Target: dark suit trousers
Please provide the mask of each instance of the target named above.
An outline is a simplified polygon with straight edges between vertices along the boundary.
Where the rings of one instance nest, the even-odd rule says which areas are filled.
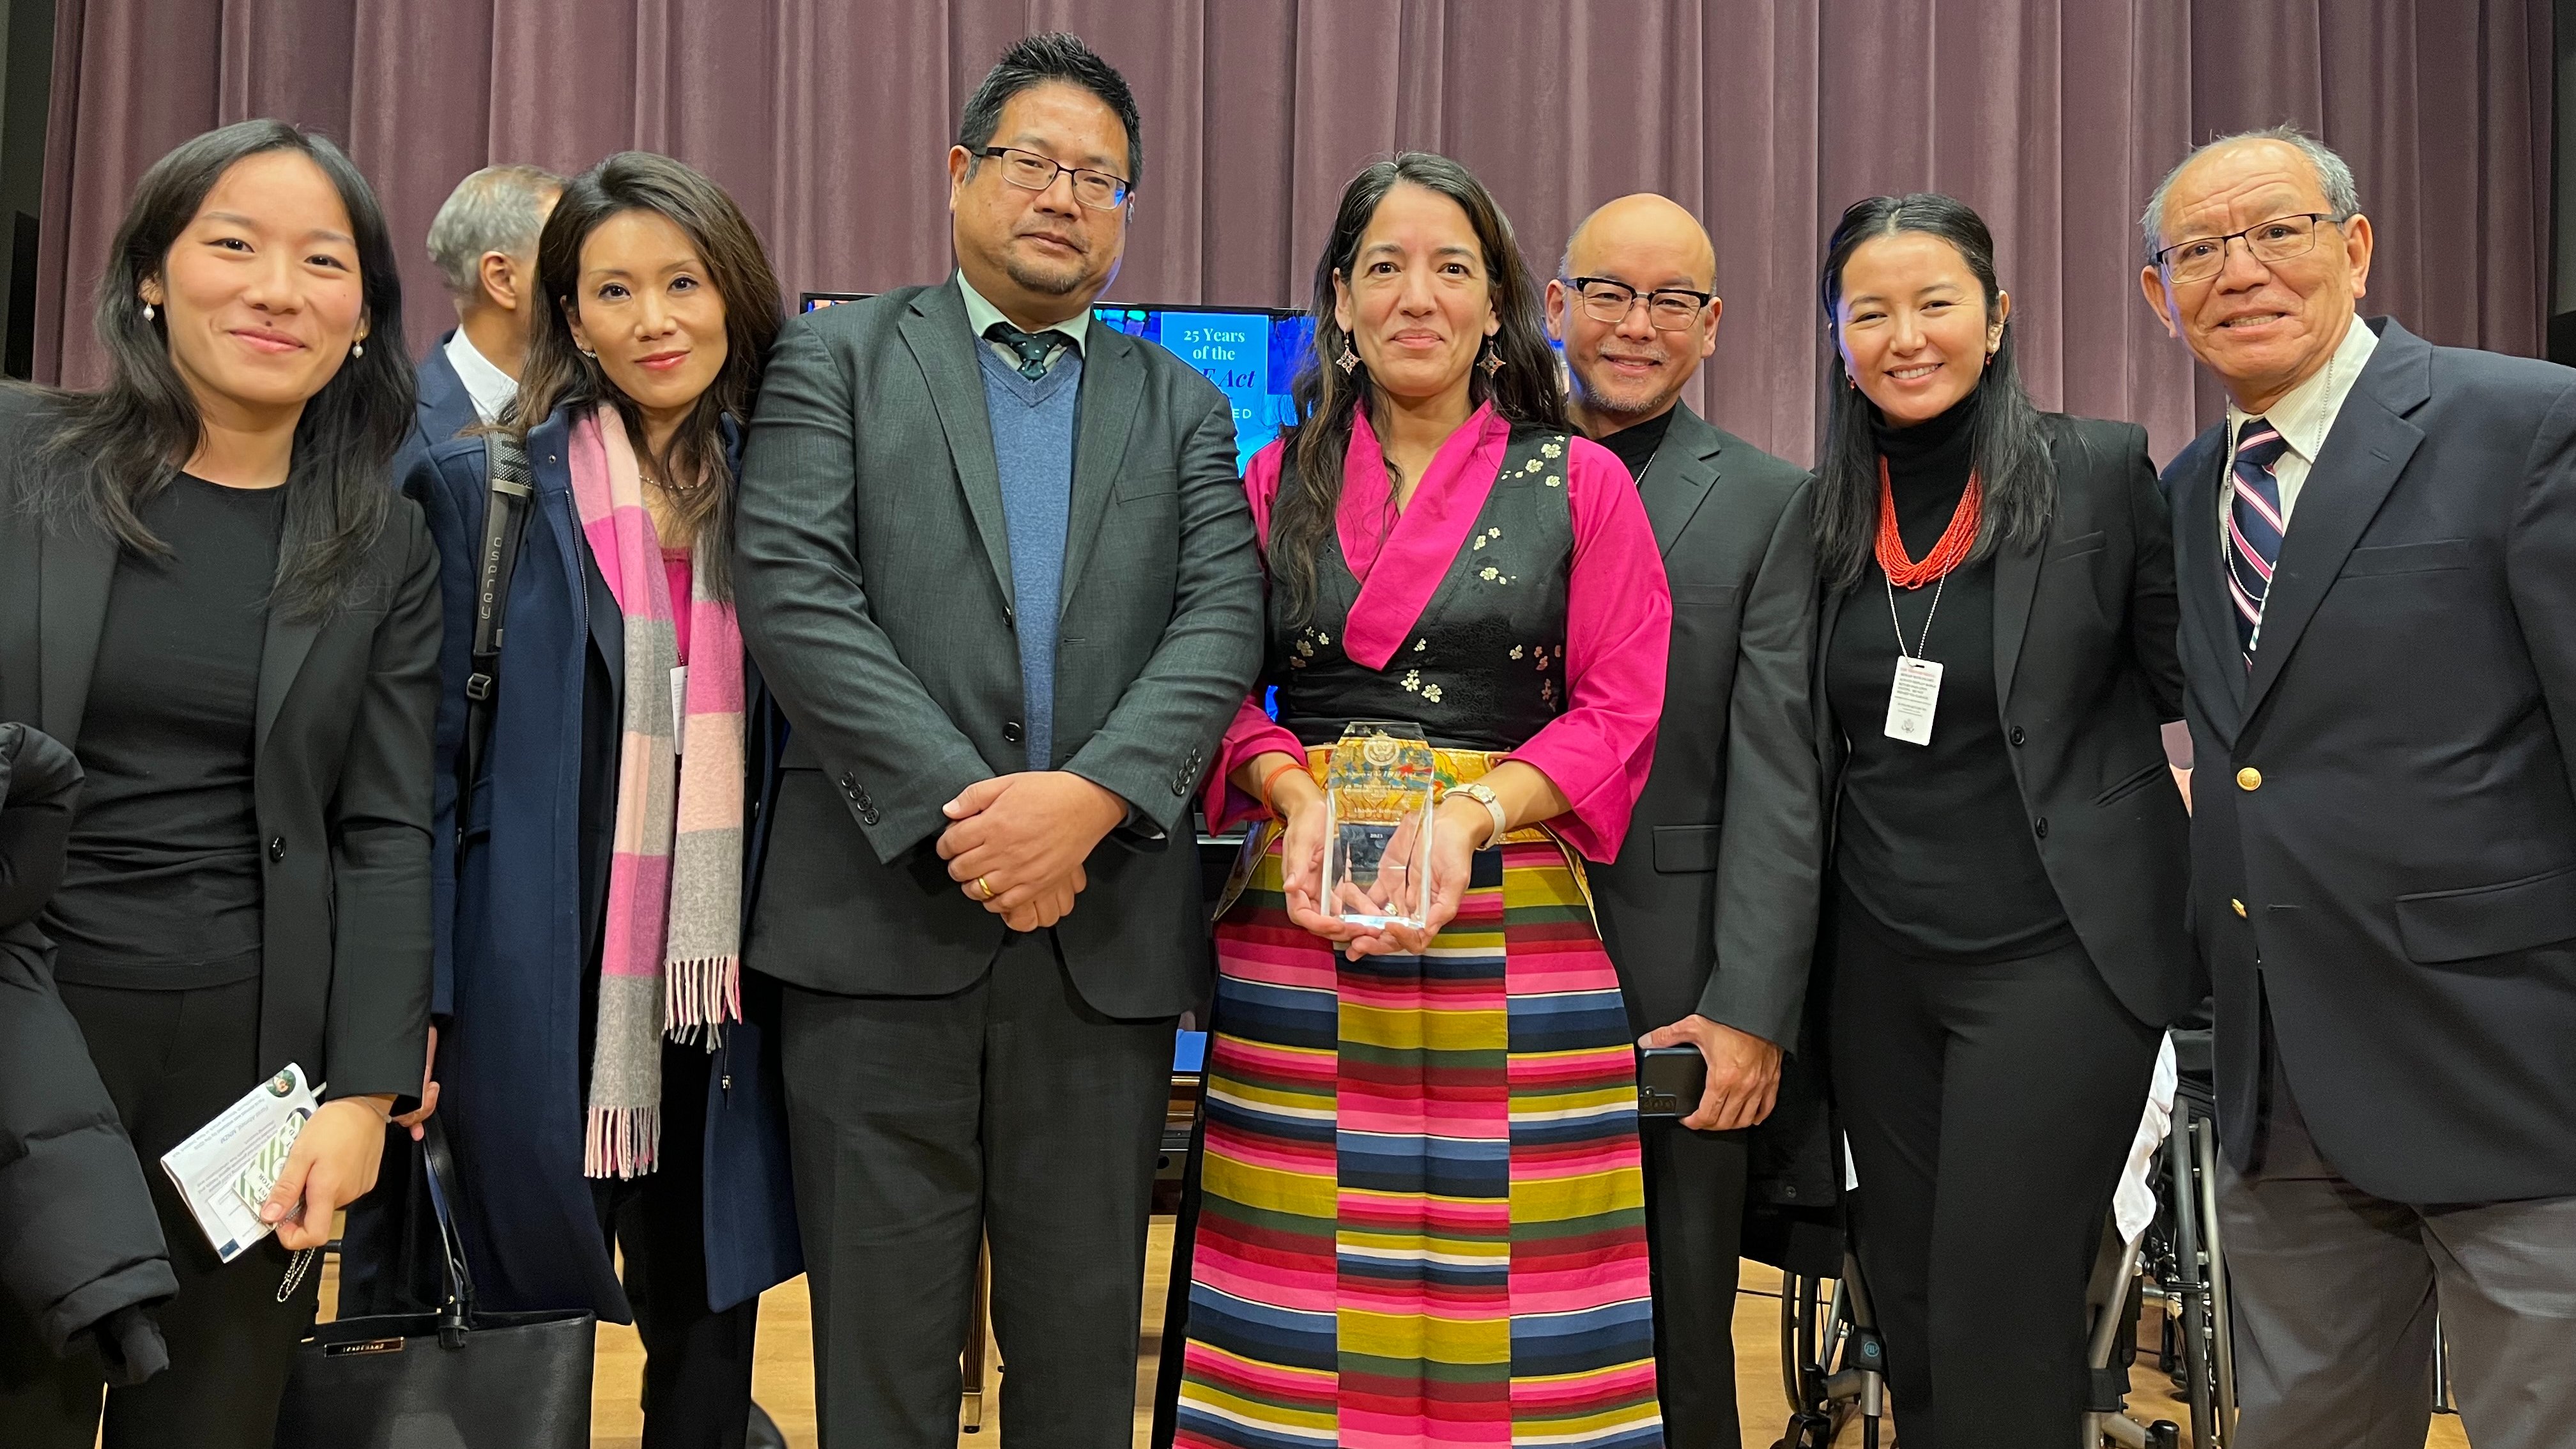
[[[1748,1132],[1698,1132],[1669,1119],[1640,1123],[1653,1294],[1658,1384],[1668,1449],[1738,1449],[1741,1443],[1735,1387],[1732,1321],[1736,1298],[1749,1159]]]
[[[269,1449],[295,1346],[315,1321],[320,1273],[317,1263],[286,1304],[276,1301],[291,1256],[270,1236],[228,1265],[219,1260],[157,1160],[264,1080],[258,1053],[260,982],[255,979],[215,987],[165,991],[99,988],[66,983],[60,988],[141,1159],[180,1289],[155,1315],[169,1346],[170,1367],[139,1386],[116,1388],[104,1397],[104,1449]],[[100,1433],[104,1379],[93,1351],[77,1348],[70,1359],[54,1359],[13,1306],[0,1306],[0,1440],[18,1449],[89,1449]]]
[[[2078,944],[2015,961],[1972,965],[1908,956],[1849,919],[1860,908],[1845,899],[1836,938],[1831,1008],[1833,1078],[1858,1176],[1858,1248],[1884,1338],[1899,1430],[1909,1449],[2062,1449],[2076,1441],[2089,1392],[2086,1290],[2118,1176],[2141,1119],[2161,1035],[2125,1010]]]
[[[972,986],[943,997],[844,996],[785,987],[780,1035],[798,1201],[811,1288],[819,1418],[824,1449],[947,1449],[955,1444],[970,1285],[980,1239],[991,1244],[993,1320],[1002,1358],[1001,1423],[1010,1449],[1123,1449],[1132,1442],[1142,1278],[1151,1181],[1169,1091],[1174,1019],[1108,1019],[1085,1004],[1061,963],[1050,932],[1011,936],[989,971]]]

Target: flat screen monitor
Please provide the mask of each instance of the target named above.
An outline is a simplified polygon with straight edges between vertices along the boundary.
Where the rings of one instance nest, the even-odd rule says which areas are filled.
[[[1159,344],[1201,372],[1225,394],[1232,405],[1237,436],[1239,469],[1292,418],[1291,383],[1312,345],[1313,325],[1305,313],[1283,309],[1103,304],[1093,308],[1094,322]],[[864,299],[865,293],[807,292],[802,295],[801,311]]]

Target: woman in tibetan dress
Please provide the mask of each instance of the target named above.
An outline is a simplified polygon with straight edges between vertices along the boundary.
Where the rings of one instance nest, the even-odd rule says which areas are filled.
[[[1570,435],[1534,289],[1504,219],[1475,178],[1445,158],[1410,153],[1369,167],[1347,189],[1315,282],[1316,350],[1297,386],[1299,426],[1254,458],[1246,478],[1271,583],[1265,686],[1276,688],[1276,722],[1253,699],[1228,734],[1207,807],[1213,825],[1256,820],[1215,930],[1219,968],[1184,1329],[1175,1443],[1185,1446],[1660,1445],[1632,1048],[1616,977],[1590,913],[1582,862],[1613,856],[1650,765],[1669,640],[1670,598],[1650,526],[1626,472],[1607,451]],[[1410,720],[1435,746],[1439,782],[1426,927],[1365,930],[1320,914],[1324,756],[1354,720]]]

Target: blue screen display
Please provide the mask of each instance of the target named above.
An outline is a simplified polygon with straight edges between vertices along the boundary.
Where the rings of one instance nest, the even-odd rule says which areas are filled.
[[[1094,309],[1095,321],[1161,345],[1210,379],[1231,401],[1237,437],[1239,470],[1295,416],[1290,388],[1312,345],[1313,323],[1305,314],[1279,311],[1099,306]]]
[[[1232,405],[1238,445],[1238,471],[1294,417],[1290,388],[1312,345],[1313,323],[1304,313],[1283,310],[1101,305],[1094,308],[1095,323],[1156,343],[1180,357],[1224,392]],[[859,300],[867,293],[803,293],[801,311]]]

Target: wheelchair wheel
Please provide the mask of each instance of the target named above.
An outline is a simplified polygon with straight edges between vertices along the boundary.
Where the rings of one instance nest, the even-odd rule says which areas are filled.
[[[2232,1356],[2216,1208],[2214,1126],[2210,1118],[2187,1107],[2180,1111],[2165,1153],[2174,1208],[2174,1277],[2167,1300],[2181,1351],[2183,1387],[2189,1408],[2192,1444],[2227,1449],[2234,1439],[2234,1390]]]

